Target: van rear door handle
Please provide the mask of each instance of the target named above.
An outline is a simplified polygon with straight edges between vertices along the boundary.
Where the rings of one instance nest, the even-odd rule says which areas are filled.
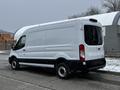
[[[98,48],[99,51],[101,48]]]

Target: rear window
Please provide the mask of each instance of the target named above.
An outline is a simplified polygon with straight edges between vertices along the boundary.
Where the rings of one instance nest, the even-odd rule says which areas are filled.
[[[85,33],[84,37],[85,35],[85,40],[86,44],[91,45],[102,45],[102,32],[101,34],[102,30],[101,32],[101,27],[89,25],[85,25],[84,28],[84,35]]]

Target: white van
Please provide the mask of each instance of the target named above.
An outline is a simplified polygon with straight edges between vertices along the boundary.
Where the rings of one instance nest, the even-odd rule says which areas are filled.
[[[87,72],[91,70],[95,70],[104,67],[106,63],[104,55],[104,42],[102,33],[101,24],[96,21],[98,20],[92,19],[83,20],[79,19],[69,19],[71,20],[66,20],[54,22],[47,23],[43,24],[35,25],[24,27],[17,31],[14,38],[16,41],[16,43],[12,49],[9,58],[9,62],[11,65],[12,69],[17,69],[23,64],[32,64],[37,65],[41,64],[54,65],[55,68],[58,76],[61,78],[67,78],[71,73],[79,70],[83,72]]]

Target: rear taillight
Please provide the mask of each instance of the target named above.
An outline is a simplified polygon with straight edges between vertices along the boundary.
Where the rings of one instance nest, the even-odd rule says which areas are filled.
[[[85,62],[85,48],[83,44],[82,43],[79,47],[80,60],[81,62]]]

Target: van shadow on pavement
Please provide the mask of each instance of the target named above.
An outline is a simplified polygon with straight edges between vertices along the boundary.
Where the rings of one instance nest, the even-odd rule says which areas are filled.
[[[112,74],[111,77],[110,79],[104,77],[104,75],[108,75],[106,74],[97,72],[93,71],[95,72],[90,72],[86,74],[84,74],[80,72],[73,73],[69,79],[70,80],[76,80],[74,81],[78,80],[76,81],[86,80],[90,80],[104,83],[116,85],[120,85],[120,81],[118,81],[111,79],[112,78]],[[56,77],[56,74],[55,69],[51,68],[39,67],[27,66],[23,66],[22,69],[21,67],[19,71],[26,71],[30,73],[41,75],[47,76],[50,77]]]

